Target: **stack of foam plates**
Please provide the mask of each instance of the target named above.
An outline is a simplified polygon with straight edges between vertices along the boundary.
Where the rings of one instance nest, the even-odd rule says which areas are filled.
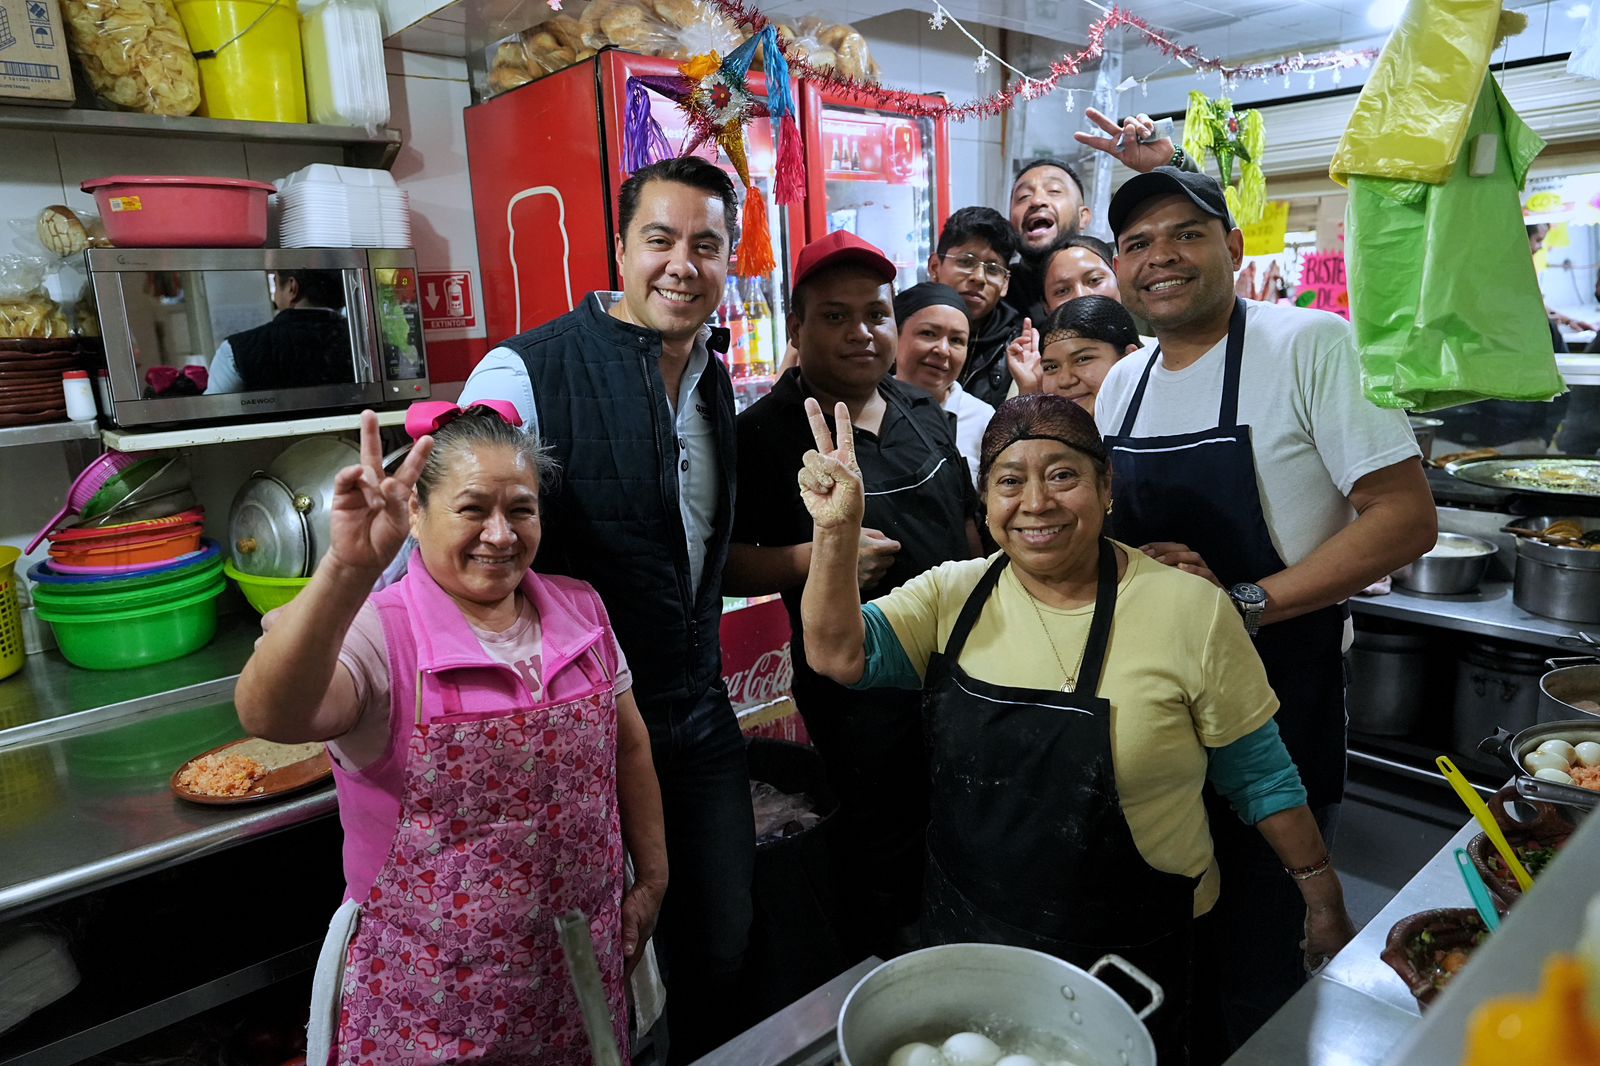
[[[383,170],[337,166],[330,164],[312,164],[279,180],[273,206],[280,246],[292,248],[317,247],[381,247],[402,248],[411,246],[411,225],[407,192],[396,187],[392,174]]]

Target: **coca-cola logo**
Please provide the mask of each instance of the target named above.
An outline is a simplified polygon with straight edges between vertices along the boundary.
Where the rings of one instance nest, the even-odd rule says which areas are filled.
[[[766,703],[788,694],[792,690],[793,671],[789,642],[785,642],[781,647],[764,652],[749,667],[724,677],[730,701],[735,709]]]

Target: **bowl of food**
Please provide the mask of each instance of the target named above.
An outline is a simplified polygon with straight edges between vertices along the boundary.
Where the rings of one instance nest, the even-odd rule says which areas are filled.
[[[1507,867],[1504,860],[1485,834],[1479,832],[1468,844],[1466,849],[1471,860],[1482,876],[1491,894],[1502,909],[1508,909],[1521,899],[1522,889]],[[1566,833],[1541,837],[1521,837],[1508,833],[1507,838],[1519,860],[1532,878],[1537,879],[1570,837],[1572,830],[1569,826]]]
[[[1478,587],[1498,549],[1491,542],[1462,534],[1443,532],[1438,534],[1435,546],[1418,559],[1394,572],[1395,583],[1406,589],[1427,594],[1458,594],[1470,592]]]
[[[1516,774],[1512,782],[1519,797],[1588,810],[1600,804],[1600,717],[1586,716],[1579,719],[1541,722],[1513,734],[1503,728],[1480,742],[1478,751],[1501,758]]]
[[[1405,983],[1422,1008],[1426,1008],[1444,987],[1467,965],[1473,951],[1489,934],[1475,908],[1447,908],[1420,912],[1403,918],[1392,927],[1381,957]]]

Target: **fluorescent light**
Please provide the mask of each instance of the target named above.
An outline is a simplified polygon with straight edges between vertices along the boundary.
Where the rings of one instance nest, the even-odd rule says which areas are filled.
[[[1367,17],[1369,24],[1378,29],[1385,29],[1392,28],[1399,20],[1404,11],[1406,4],[1405,0],[1372,0],[1367,12]]]
[[[1568,6],[1565,13],[1570,18],[1577,20],[1582,20],[1587,18],[1591,12],[1591,7],[1589,3],[1576,3]]]

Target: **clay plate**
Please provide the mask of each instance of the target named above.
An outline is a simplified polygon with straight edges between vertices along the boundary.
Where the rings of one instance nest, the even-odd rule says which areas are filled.
[[[175,770],[169,782],[170,791],[179,798],[197,804],[212,806],[230,806],[264,802],[308,789],[323,783],[332,776],[332,765],[325,748],[311,756],[269,771],[254,783],[252,792],[241,796],[217,796],[201,794],[179,786],[177,777],[192,763],[205,756],[225,752],[240,745],[268,743],[248,737],[221,745],[194,757]]]

